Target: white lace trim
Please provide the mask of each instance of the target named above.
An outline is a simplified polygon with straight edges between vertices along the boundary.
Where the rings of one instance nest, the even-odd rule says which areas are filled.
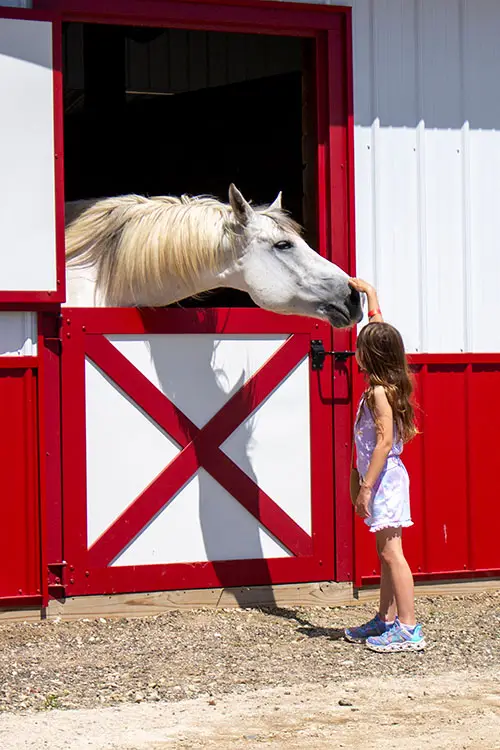
[[[374,533],[385,529],[392,528],[405,528],[413,526],[415,522],[411,521],[405,521],[397,523],[390,523],[370,526],[369,528],[370,532]]]

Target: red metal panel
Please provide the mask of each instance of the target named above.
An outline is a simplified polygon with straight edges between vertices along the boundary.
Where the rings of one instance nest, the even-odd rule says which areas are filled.
[[[467,569],[467,499],[466,444],[465,371],[463,366],[428,365],[424,396],[425,421],[424,454],[424,468],[426,481],[425,514],[426,566],[428,571]]]
[[[0,475],[2,479],[0,541],[0,597],[32,597],[41,595],[40,539],[39,528],[38,478],[36,378],[31,369],[0,370],[0,412],[2,416],[2,429],[0,433]]]
[[[331,456],[331,397],[323,399],[331,383],[331,370],[311,373],[312,537],[307,534],[218,448],[222,443],[267,397],[308,353],[311,338],[320,338],[328,345],[329,326],[310,320],[255,311],[262,333],[277,331],[291,334],[281,347],[201,430],[196,427],[101,335],[108,332],[105,327],[95,333],[96,311],[79,310],[65,316],[63,331],[63,403],[64,549],[69,568],[64,576],[68,594],[150,590],[161,588],[240,585],[315,580],[333,577],[332,499],[333,471]],[[170,434],[182,448],[181,452],[95,543],[88,551],[86,535],[84,358],[86,354],[160,426]],[[204,467],[219,483],[293,553],[294,557],[286,559],[252,560],[111,568],[110,563],[159,511],[200,466]],[[173,330],[168,318],[179,320],[179,311],[184,321],[184,329],[190,331],[194,322],[198,332],[221,330],[242,333],[249,329],[254,333],[259,332],[252,320],[254,311],[232,311],[166,310],[153,317],[159,331]],[[101,310],[101,322],[109,321],[115,332],[143,331],[146,317],[138,310]],[[121,314],[123,319],[121,330],[118,324]],[[85,322],[88,311],[90,326]]]
[[[498,396],[500,389],[500,363],[488,365],[471,365],[469,369],[468,418],[468,428],[466,438],[469,462],[469,513],[468,517],[470,546],[470,555],[469,566],[473,569],[500,569],[500,546],[498,542],[498,524],[494,522],[498,515],[498,489],[496,485],[496,476],[500,454],[498,447],[498,438],[497,427],[500,423],[500,402]]]
[[[404,459],[410,474],[412,514],[415,526],[404,532],[405,550],[416,580],[495,576],[500,569],[500,552],[491,518],[491,460],[496,444],[494,426],[500,417],[496,395],[500,385],[500,364],[498,355],[481,354],[433,355],[411,355],[416,372],[416,389],[417,413],[421,434],[405,450]],[[373,584],[378,582],[379,568],[373,543],[368,532],[356,522],[356,584]]]

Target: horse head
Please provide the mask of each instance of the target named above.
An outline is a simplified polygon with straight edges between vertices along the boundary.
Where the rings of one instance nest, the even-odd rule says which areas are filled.
[[[235,261],[223,272],[223,285],[245,290],[259,307],[283,314],[294,314],[318,318],[329,321],[335,328],[345,328],[357,324],[362,318],[360,294],[349,286],[348,275],[337,266],[319,255],[301,238],[299,228],[281,208],[281,193],[269,207],[253,209],[235,186],[231,185],[229,191],[229,200],[234,219],[235,247]]]

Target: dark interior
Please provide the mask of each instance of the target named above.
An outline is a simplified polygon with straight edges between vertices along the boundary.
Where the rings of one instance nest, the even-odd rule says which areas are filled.
[[[211,194],[226,202],[229,183],[234,182],[252,203],[270,203],[282,189],[284,206],[305,227],[306,239],[314,246],[316,218],[314,202],[316,138],[312,41],[294,38],[165,29],[147,29],[100,25],[66,24],[64,31],[65,159],[66,200],[129,193],[154,194]],[[254,306],[246,294],[229,290],[215,290],[199,299],[182,301],[182,306]]]

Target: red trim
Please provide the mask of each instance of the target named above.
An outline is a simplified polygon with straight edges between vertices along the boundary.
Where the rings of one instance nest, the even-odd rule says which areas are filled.
[[[60,17],[53,20],[53,65],[54,129],[54,158],[55,180],[55,215],[56,225],[55,229],[56,255],[57,292],[51,295],[51,300],[57,302],[64,302],[66,298],[65,245],[65,211],[64,156],[64,112],[63,89],[63,60],[62,37],[62,23]]]
[[[165,4],[153,1],[121,0],[118,7],[114,0],[35,0],[35,7],[39,10],[46,10],[61,13],[65,21],[75,21],[120,24],[142,23],[148,26],[190,28],[196,25],[208,30],[215,30],[305,36],[313,36],[317,30],[337,28],[343,15],[349,10],[343,7],[312,7],[306,4],[267,2],[265,6],[255,0],[222,0],[216,3],[204,0],[175,1]],[[221,14],[221,5],[225,10]]]
[[[33,369],[39,366],[39,356],[26,356],[20,355],[18,356],[6,356],[4,357],[0,356],[0,369]]]
[[[42,558],[42,564],[44,607],[48,603],[49,586],[59,585],[48,565],[63,562],[61,460],[61,397],[59,340],[56,336],[58,327],[54,316],[45,316],[39,315],[39,355],[41,364],[39,374],[39,423],[40,445],[40,483]]]
[[[350,9],[346,10],[341,28],[328,31],[329,129],[328,147],[329,151],[329,200],[328,213],[330,217],[330,260],[353,274],[355,258],[354,243],[354,165],[352,101],[352,78],[350,50]],[[335,363],[333,406],[334,410],[334,439],[332,456],[335,466],[335,580],[353,580],[353,559],[354,555],[352,506],[348,495],[350,454],[352,427],[351,415],[352,405],[351,364]],[[353,333],[346,331],[335,331],[331,330],[333,350],[351,350]]]
[[[326,258],[330,258],[329,225],[329,213],[328,148],[328,101],[327,38],[325,32],[318,32],[316,40],[316,83],[318,143],[317,152],[317,223],[318,227],[317,236],[318,250],[319,254]]]
[[[77,329],[88,334],[100,334],[104,331],[108,334],[180,333],[257,334],[264,332],[278,334],[301,333],[308,334],[315,322],[306,317],[279,315],[257,308],[246,310],[235,308],[187,309],[173,308],[169,309],[107,308],[62,308],[63,321],[66,326],[70,320],[72,336]]]
[[[20,596],[6,597],[0,597],[0,609],[7,609],[18,610],[24,607],[43,607],[43,599],[42,595],[18,595]]]
[[[461,366],[465,367],[470,364],[500,364],[500,353],[461,353],[436,354],[430,353],[409,354],[408,359],[410,363],[416,366],[427,365],[446,365]]]
[[[301,557],[299,558],[279,558],[260,560],[244,560],[183,563],[164,565],[149,565],[80,570],[76,567],[73,577],[74,584],[67,585],[67,594],[71,596],[88,595],[104,595],[116,593],[131,593],[200,588],[255,586],[282,583],[294,583],[322,581],[323,570],[315,557]]]
[[[446,581],[450,582],[456,579],[460,581],[471,579],[486,579],[491,578],[496,579],[500,579],[500,569],[482,570],[463,570],[457,570],[427,573],[414,573],[413,576],[417,583],[429,581]],[[380,576],[363,576],[361,582],[363,586],[375,586],[380,584]]]

